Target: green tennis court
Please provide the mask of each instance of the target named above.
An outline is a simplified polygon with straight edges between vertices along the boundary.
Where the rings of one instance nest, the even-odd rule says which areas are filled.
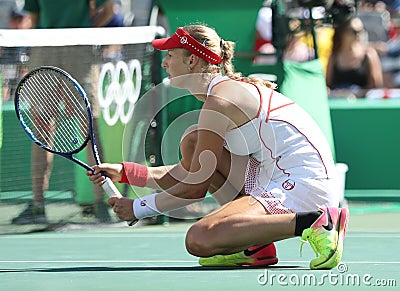
[[[308,262],[314,255],[309,245],[304,245],[301,257],[299,251],[301,242],[296,238],[276,243],[280,261],[278,265],[267,268],[205,268],[198,265],[196,258],[188,254],[184,247],[185,232],[191,224],[186,222],[172,223],[166,226],[139,226],[130,228],[118,223],[108,227],[82,228],[74,230],[72,226],[65,232],[67,225],[55,232],[39,232],[15,235],[5,235],[0,238],[1,255],[0,262],[0,290],[264,290],[290,288],[302,290],[316,288],[377,289],[388,288],[396,291],[400,283],[400,256],[399,251],[400,233],[398,205],[392,204],[384,210],[378,206],[360,206],[351,207],[353,214],[351,219],[342,262],[335,270],[309,271]]]

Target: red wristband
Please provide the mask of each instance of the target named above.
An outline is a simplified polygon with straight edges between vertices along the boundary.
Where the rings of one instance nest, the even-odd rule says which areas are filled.
[[[123,183],[125,183],[141,187],[145,187],[147,183],[148,179],[148,170],[147,166],[132,162],[122,162],[123,168],[123,174],[121,180],[118,182]]]

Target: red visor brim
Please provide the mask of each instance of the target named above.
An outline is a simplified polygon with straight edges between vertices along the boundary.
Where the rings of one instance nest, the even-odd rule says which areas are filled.
[[[174,36],[167,38],[156,39],[152,40],[152,44],[155,49],[162,50],[168,50],[182,47],[182,44],[174,39]]]
[[[168,50],[178,48],[184,48],[208,62],[214,64],[218,64],[222,62],[221,57],[196,40],[189,34],[181,28],[178,28],[176,32],[172,36],[168,38],[156,39],[152,41],[152,44],[155,49],[162,50]]]

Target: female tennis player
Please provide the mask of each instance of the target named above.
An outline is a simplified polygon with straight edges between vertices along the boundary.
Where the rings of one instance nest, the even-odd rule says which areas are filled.
[[[186,238],[186,247],[189,253],[200,258],[199,263],[204,266],[264,266],[278,263],[274,242],[300,235],[302,243],[308,240],[317,256],[309,263],[312,269],[333,269],[341,260],[344,238],[349,217],[347,209],[338,208],[339,198],[332,188],[335,169],[330,148],[323,134],[310,116],[290,99],[275,91],[272,83],[257,79],[244,78],[233,70],[234,43],[220,38],[214,29],[199,24],[178,28],[172,37],[152,41],[156,49],[169,51],[162,63],[170,79],[172,86],[187,89],[198,99],[204,102],[199,115],[198,124],[189,128],[182,139],[180,147],[182,158],[177,165],[150,167],[131,162],[93,166],[96,172],[87,174],[92,182],[101,184],[104,178],[99,172],[103,172],[115,182],[129,183],[133,185],[164,190],[138,199],[112,198],[108,201],[120,219],[128,221],[158,215],[203,199],[209,191],[222,206],[198,221],[189,229]]]

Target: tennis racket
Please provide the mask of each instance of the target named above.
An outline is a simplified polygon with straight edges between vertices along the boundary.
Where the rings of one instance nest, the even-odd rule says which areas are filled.
[[[15,95],[15,109],[20,122],[27,135],[38,145],[44,149],[52,153],[57,154],[70,160],[90,171],[94,171],[93,168],[73,156],[84,149],[90,141],[96,163],[100,165],[100,159],[94,136],[93,125],[93,119],[90,104],[85,92],[76,80],[66,72],[56,67],[44,66],[35,69],[25,75],[18,85]],[[102,186],[106,193],[111,197],[122,197],[122,196],[110,178],[106,177]]]

